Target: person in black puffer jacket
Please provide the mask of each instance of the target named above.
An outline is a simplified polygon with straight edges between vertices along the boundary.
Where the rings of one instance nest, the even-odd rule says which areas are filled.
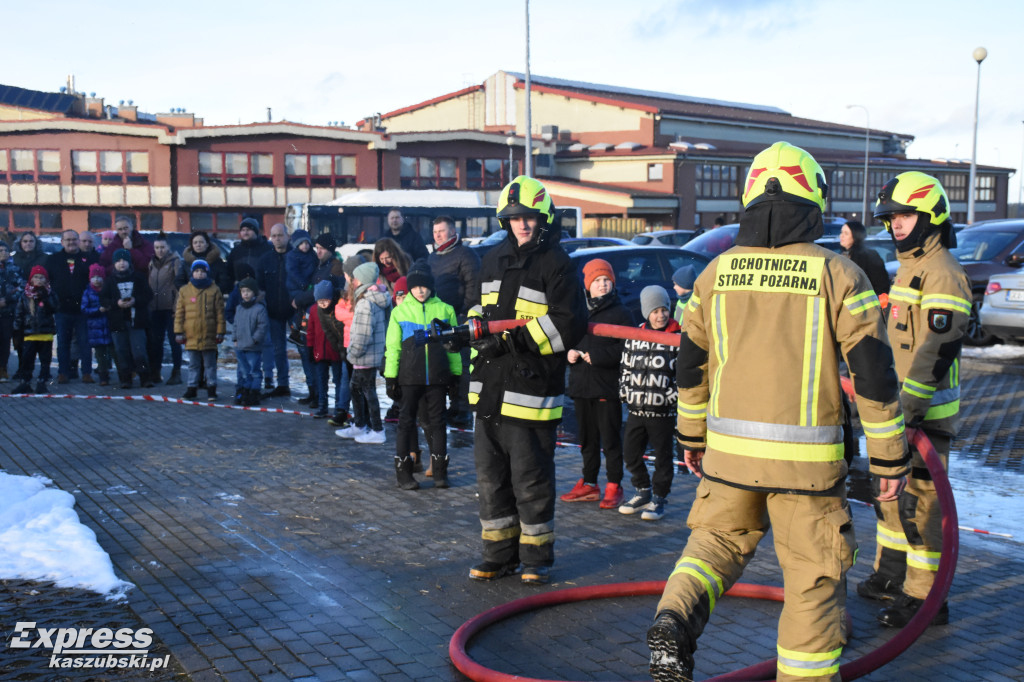
[[[53,339],[57,330],[55,318],[58,302],[56,295],[52,292],[47,271],[42,265],[36,265],[31,269],[28,283],[24,287],[23,295],[18,300],[15,311],[14,330],[22,335],[23,341],[19,361],[18,377],[22,381],[14,390],[15,394],[32,392],[29,383],[31,379],[36,356],[39,355],[40,369],[35,393],[45,393],[47,384],[51,377],[50,364],[52,360]]]
[[[566,356],[570,364],[568,394],[573,399],[583,460],[582,476],[571,491],[559,497],[564,502],[596,501],[602,498],[598,482],[602,445],[605,453],[607,482],[604,496],[599,506],[603,509],[617,509],[623,501],[621,482],[623,477],[622,426],[622,405],[619,395],[619,373],[624,341],[587,334]],[[632,317],[621,303],[615,287],[615,275],[611,265],[603,259],[593,259],[583,267],[583,276],[590,322],[627,326],[632,326]]]

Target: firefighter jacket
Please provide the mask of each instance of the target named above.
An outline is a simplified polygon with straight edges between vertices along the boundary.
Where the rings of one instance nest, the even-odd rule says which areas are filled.
[[[674,347],[653,342],[632,339],[626,340],[621,357],[620,384],[620,398],[627,407],[630,414],[642,417],[671,417],[677,413],[677,392],[675,381],[677,352]],[[671,320],[662,331],[670,333],[680,333],[680,326],[675,320]],[[640,328],[647,329],[648,325],[643,323]]]
[[[940,235],[936,233],[926,238],[922,248],[898,255],[900,266],[890,293],[891,309],[888,324],[889,337],[892,343],[897,374],[902,383],[900,398],[907,424],[955,437],[959,419],[961,346],[971,312],[972,296],[968,277],[960,264],[940,242]]]
[[[481,266],[480,308],[474,307],[470,313],[491,320],[526,319],[529,323],[508,331],[509,351],[481,362],[477,361],[474,351],[468,402],[475,407],[478,417],[503,419],[531,427],[557,425],[562,416],[567,350],[579,343],[587,328],[587,313],[582,285],[576,267],[558,243],[558,230],[542,230],[540,242],[518,246],[512,235],[484,256]]]
[[[461,355],[457,352],[449,352],[439,343],[416,344],[415,333],[420,330],[427,330],[435,318],[453,325],[457,324],[454,308],[433,294],[422,303],[410,294],[391,313],[386,333],[385,378],[396,378],[400,386],[449,386],[453,376],[460,376],[462,372]]]
[[[892,479],[907,474],[909,458],[892,357],[878,300],[866,275],[849,260],[808,241],[788,241],[777,247],[737,246],[717,257],[699,276],[685,314],[677,371],[679,440],[686,449],[706,449],[701,468],[709,479],[744,489],[805,494],[831,494],[847,475],[842,428],[846,418],[841,395],[839,368],[840,352],[845,356],[855,386],[857,405],[866,437],[871,473]]]

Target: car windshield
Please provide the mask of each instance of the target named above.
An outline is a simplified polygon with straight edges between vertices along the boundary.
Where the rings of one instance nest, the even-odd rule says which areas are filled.
[[[735,224],[712,229],[686,242],[685,250],[698,253],[712,259],[716,257],[733,246],[739,230],[739,225]]]
[[[960,262],[978,262],[990,260],[1003,250],[1018,236],[1017,232],[1006,231],[976,230],[966,229],[957,234],[958,246],[950,251]]]

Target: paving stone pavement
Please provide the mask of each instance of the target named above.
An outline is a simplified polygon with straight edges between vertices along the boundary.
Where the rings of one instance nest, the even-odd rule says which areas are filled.
[[[480,547],[470,433],[450,433],[452,489],[438,490],[419,474],[423,489],[407,493],[394,487],[392,426],[383,447],[339,440],[323,422],[303,416],[160,402],[37,398],[0,398],[5,428],[0,433],[0,467],[12,474],[41,474],[75,495],[77,511],[110,555],[119,576],[136,584],[127,597],[131,616],[151,627],[182,675],[194,680],[465,680],[447,658],[450,635],[467,619],[506,601],[560,588],[665,579],[686,540],[685,518],[697,483],[692,475],[677,476],[665,519],[654,523],[598,509],[596,503],[558,504],[555,578],[552,586],[531,589],[512,577],[487,585],[465,579]],[[908,652],[864,680],[1024,680],[1024,656],[1017,617],[1024,602],[1024,565],[1020,541],[961,534],[960,560],[950,599],[953,623],[929,630]],[[469,653],[479,662],[510,674],[565,680],[647,679],[645,635],[657,596],[579,602],[522,614],[490,627],[469,643]],[[773,656],[778,603],[726,598],[717,609],[696,653],[698,678],[728,672]],[[1003,437],[1006,464],[1020,460],[1024,442],[1008,430],[1019,424],[1024,375],[971,368],[965,363],[966,429],[979,437],[978,419],[998,419]],[[893,636],[873,622],[876,608],[851,592],[848,604],[855,630],[843,661],[865,654]],[[874,549],[874,516],[869,506],[854,505],[861,557],[851,573],[851,585],[868,576]],[[8,665],[6,645],[14,621],[23,620],[33,607],[0,588],[4,649],[0,651],[0,679],[18,679]],[[745,573],[745,582],[779,585],[781,576],[768,538]],[[567,490],[579,475],[579,454],[573,447],[558,448],[558,491]],[[99,626],[81,609],[55,625]],[[863,458],[859,459],[851,488],[863,488]],[[280,398],[267,404],[296,410],[296,404]],[[985,389],[972,399],[972,382]],[[148,393],[173,395],[162,386]]]

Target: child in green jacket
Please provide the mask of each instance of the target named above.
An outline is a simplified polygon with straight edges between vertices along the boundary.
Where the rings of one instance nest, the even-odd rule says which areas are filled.
[[[409,272],[406,277],[410,294],[392,311],[386,335],[385,378],[388,397],[402,401],[396,440],[395,466],[399,488],[414,490],[420,487],[412,475],[414,463],[411,453],[417,450],[416,415],[422,401],[427,418],[424,428],[430,450],[434,486],[440,488],[450,487],[447,478],[448,455],[445,416],[445,404],[448,387],[457,382],[462,370],[460,354],[447,351],[438,344],[415,345],[414,333],[418,330],[425,330],[435,318],[453,325],[457,324],[454,309],[434,295],[434,280],[429,270],[417,268]]]

